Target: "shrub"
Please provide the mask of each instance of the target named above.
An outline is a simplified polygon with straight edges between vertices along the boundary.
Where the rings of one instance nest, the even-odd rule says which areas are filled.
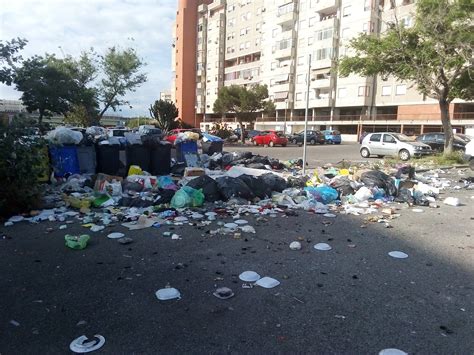
[[[46,145],[44,140],[38,134],[38,128],[33,121],[20,117],[15,117],[11,124],[0,126],[0,182],[0,216],[10,215],[29,210],[37,205],[40,192],[38,178],[42,171],[41,166],[41,162],[44,158],[44,154]]]

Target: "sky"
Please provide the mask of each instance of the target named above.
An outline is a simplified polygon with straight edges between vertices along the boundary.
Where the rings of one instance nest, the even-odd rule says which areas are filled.
[[[109,110],[106,114],[116,114],[124,116],[148,115],[148,106],[159,98],[160,91],[170,90],[171,82],[171,64],[172,24],[175,19],[178,0],[0,0],[0,40],[5,41],[17,37],[26,38],[29,42],[22,52],[24,58],[37,54],[54,53],[60,58],[64,55],[78,56],[81,51],[86,51],[92,47],[100,54],[105,53],[106,49],[113,46],[125,48],[132,47],[147,65],[143,69],[149,79],[133,93],[129,93],[126,97],[132,107],[124,106],[121,112]],[[0,83],[0,99],[20,99],[21,93]]]

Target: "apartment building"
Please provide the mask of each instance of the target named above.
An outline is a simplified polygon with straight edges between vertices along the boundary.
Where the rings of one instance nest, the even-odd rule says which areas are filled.
[[[284,130],[288,133],[303,130],[305,110],[308,103],[309,129],[339,129],[346,139],[355,139],[363,131],[396,131],[411,134],[441,130],[440,114],[437,102],[419,94],[413,85],[396,81],[392,78],[350,76],[345,78],[338,76],[335,64],[341,56],[352,55],[348,41],[362,33],[382,33],[390,21],[403,21],[407,27],[413,23],[414,0],[215,0],[199,6],[196,42],[198,47],[196,61],[197,65],[195,94],[197,111],[202,119],[201,128],[207,130],[217,121],[224,121],[231,127],[237,126],[232,117],[223,118],[213,112],[213,105],[220,87],[230,85],[266,84],[277,109],[273,117],[260,117],[255,124],[255,128]],[[456,100],[451,106],[454,128],[459,132],[474,134],[474,104]],[[308,82],[309,94],[307,103]]]

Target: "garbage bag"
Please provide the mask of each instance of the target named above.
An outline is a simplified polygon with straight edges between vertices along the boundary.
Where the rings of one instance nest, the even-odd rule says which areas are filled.
[[[430,202],[427,198],[422,192],[418,191],[415,190],[413,194],[414,202],[415,205],[422,206],[429,206]]]
[[[223,197],[226,201],[234,197],[239,197],[248,200],[252,200],[255,196],[251,189],[247,185],[244,181],[239,178],[234,178],[225,176],[227,177],[221,177],[216,179],[217,184],[220,192]]]
[[[207,175],[203,175],[190,181],[186,186],[191,187],[195,189],[201,189],[205,196],[205,200],[209,202],[213,202],[217,201],[221,199],[221,197],[218,186],[216,181]]]
[[[289,178],[288,176],[287,183],[288,187],[303,188],[305,187],[307,182],[309,179],[309,177],[305,176],[290,176]]]
[[[82,133],[65,127],[58,127],[51,131],[46,135],[46,139],[55,144],[79,144],[83,139]]]
[[[158,185],[158,187],[164,189],[173,190],[175,191],[179,189],[170,176],[160,176],[157,181]]]
[[[384,189],[389,196],[396,196],[397,190],[395,184],[393,180],[390,176],[386,174],[381,171],[374,170],[372,171],[364,172],[361,176],[361,180],[366,186],[371,187],[375,186]]]
[[[413,206],[415,201],[413,197],[412,193],[409,189],[403,188],[402,187],[399,191],[398,195],[395,199],[396,202],[405,202],[409,204],[409,206]]]
[[[254,194],[257,197],[262,198],[260,199],[268,198],[272,196],[272,189],[265,181],[262,177],[257,177],[249,175],[244,174],[239,177],[250,189]]]
[[[276,175],[272,173],[268,173],[268,174],[261,175],[261,177],[265,183],[269,186],[269,188],[273,191],[281,192],[287,188],[287,184],[285,180],[277,175]]]
[[[203,138],[202,139],[203,142],[222,142],[223,140],[223,139],[217,136],[211,135],[206,133],[202,133]]]
[[[363,202],[373,198],[373,195],[371,191],[368,187],[364,186],[362,186],[354,195],[355,200],[358,202]]]
[[[173,197],[171,201],[171,206],[174,208],[197,207],[202,206],[205,197],[202,190],[197,190],[192,188],[187,185],[176,192]]]
[[[175,191],[173,190],[167,189],[163,189],[159,188],[158,191],[159,198],[157,199],[155,204],[161,204],[170,203],[172,199],[175,194]]]
[[[331,180],[330,186],[337,190],[341,195],[341,196],[345,196],[350,195],[354,193],[354,190],[351,184],[351,180],[346,176],[339,176]]]
[[[222,155],[221,162],[222,166],[227,166],[231,164],[234,160],[234,155],[230,153],[225,153]]]
[[[307,193],[308,197],[311,197],[315,199],[315,200],[324,204],[328,204],[338,199],[339,193],[333,188],[329,186],[325,185],[321,185],[317,187],[306,187],[305,190]]]

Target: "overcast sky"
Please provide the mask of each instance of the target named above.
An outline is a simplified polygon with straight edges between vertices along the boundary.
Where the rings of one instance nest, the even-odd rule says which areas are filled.
[[[148,115],[148,106],[159,98],[160,91],[169,90],[171,79],[171,25],[175,18],[178,0],[0,0],[0,40],[4,41],[16,37],[26,38],[29,42],[22,53],[26,57],[36,54],[55,53],[60,57],[64,54],[77,55],[82,51],[93,47],[98,53],[104,53],[107,48],[116,45],[123,47],[133,47],[147,64],[144,70],[148,76],[148,81],[133,93],[126,96],[133,108],[124,107],[117,114],[128,116]],[[0,99],[19,99],[21,94],[13,89],[0,84]],[[107,114],[114,114],[111,109]]]

